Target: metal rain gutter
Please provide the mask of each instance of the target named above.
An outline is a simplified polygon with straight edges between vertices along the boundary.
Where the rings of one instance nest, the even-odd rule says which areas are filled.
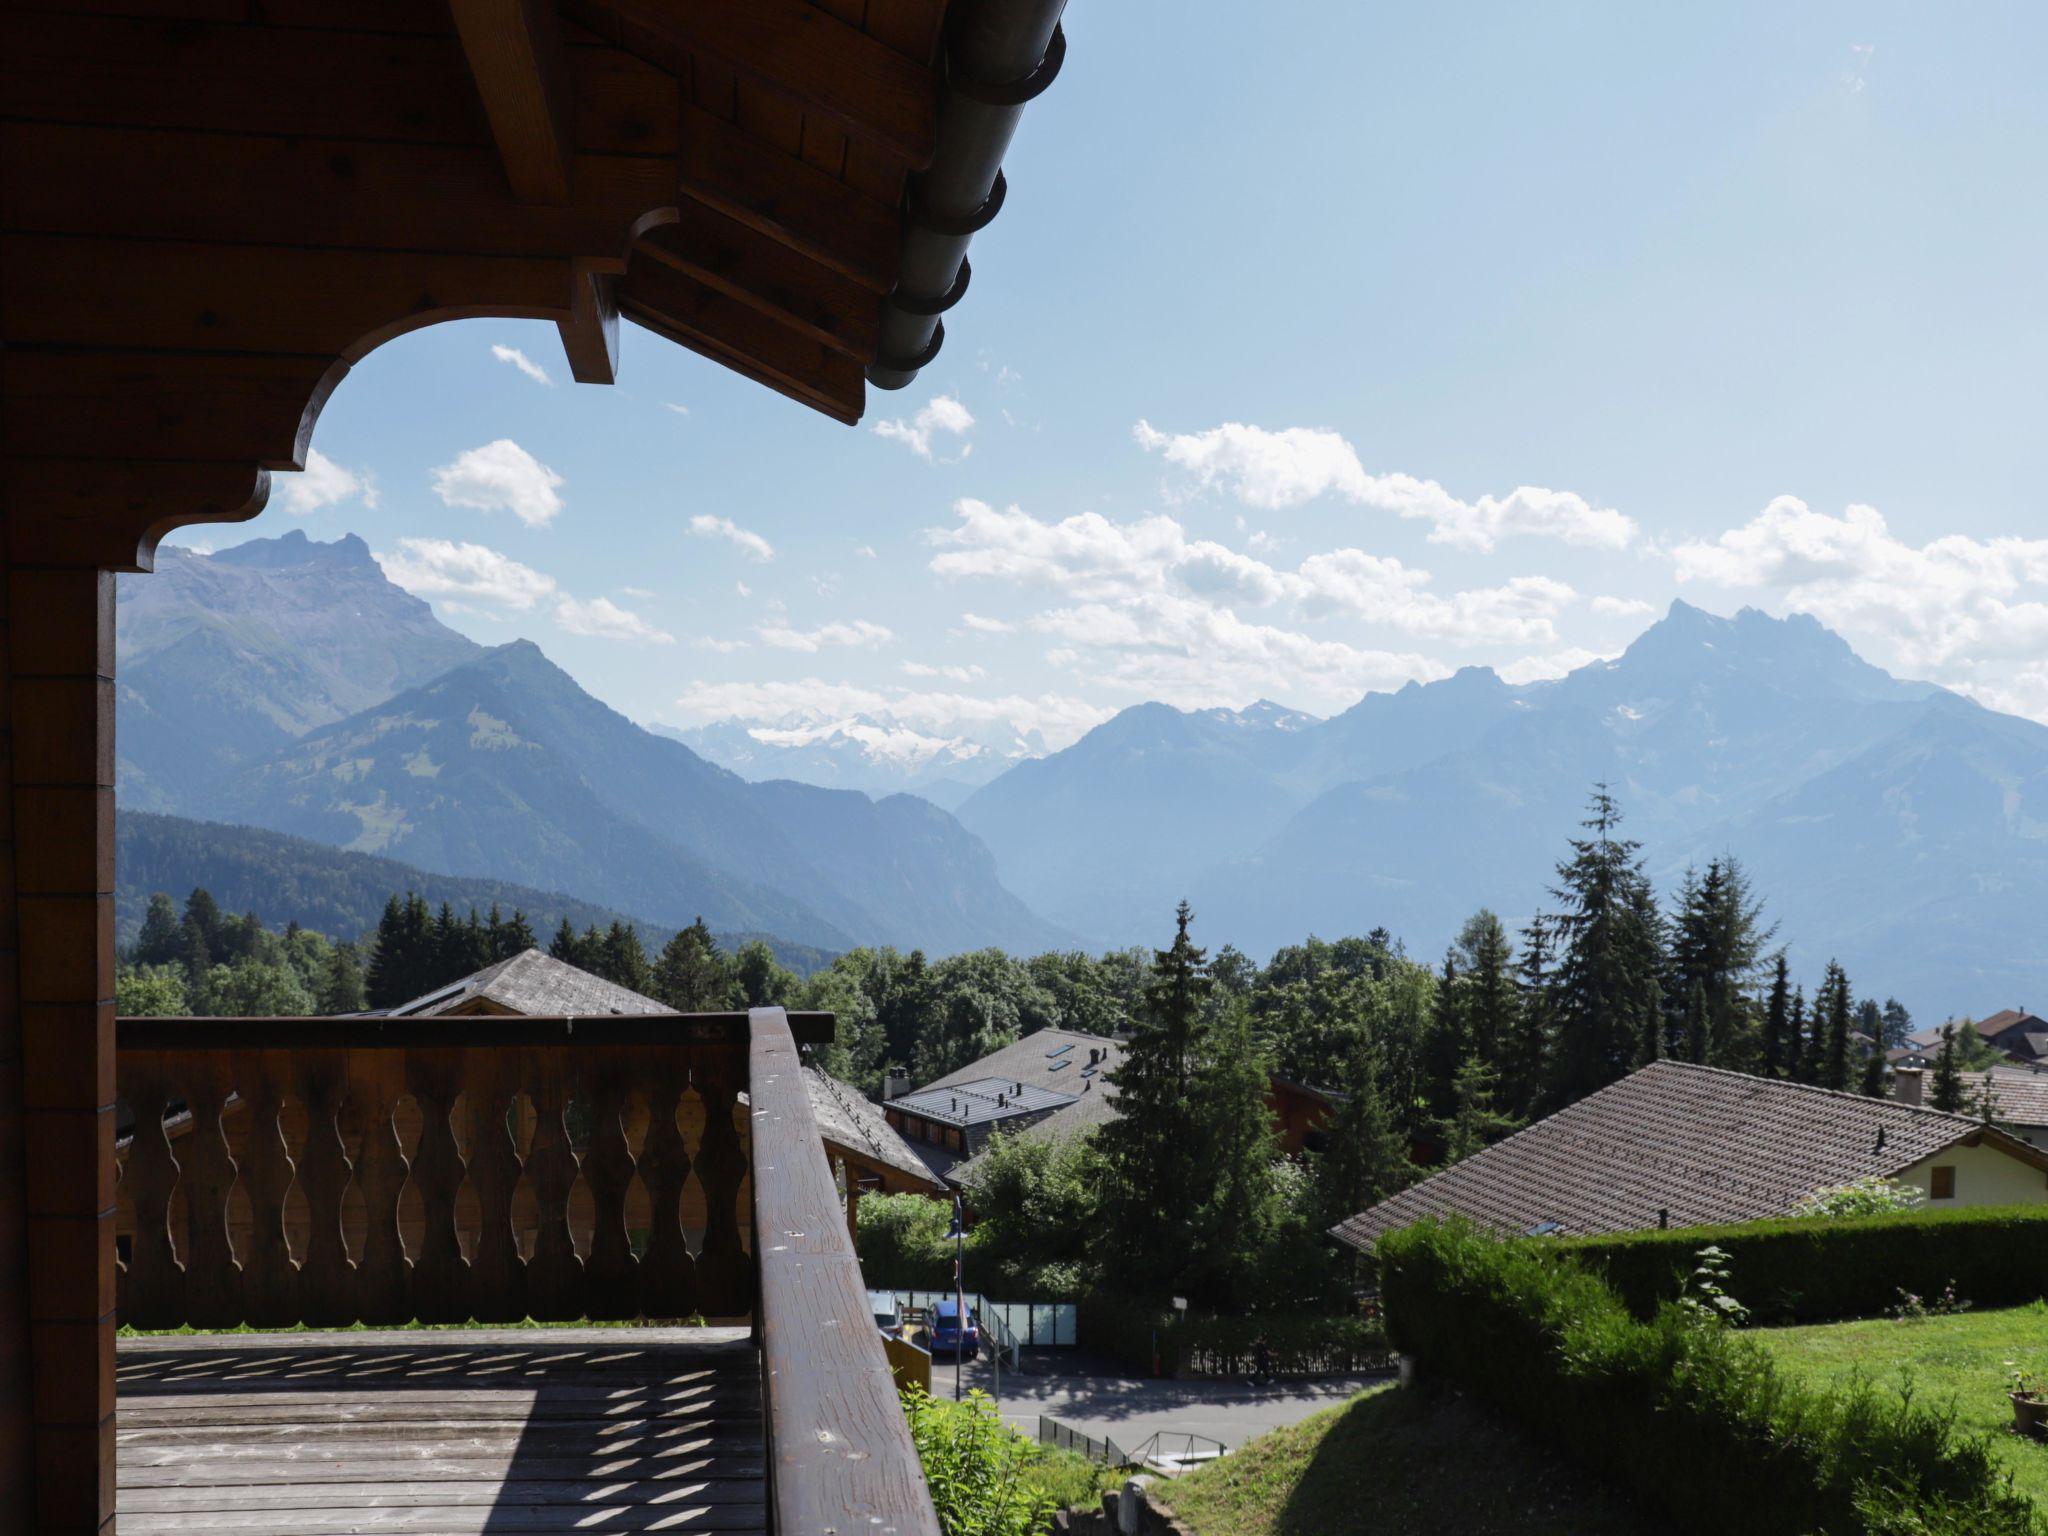
[[[873,386],[890,391],[904,387],[936,356],[945,339],[941,316],[964,296],[972,274],[966,253],[973,236],[1000,212],[1007,187],[1000,166],[1026,105],[1054,81],[1065,55],[1065,37],[1059,23],[1065,0],[962,0],[947,29],[944,80],[933,161],[910,185],[905,213],[905,233],[897,287],[882,300],[879,348],[865,375]]]

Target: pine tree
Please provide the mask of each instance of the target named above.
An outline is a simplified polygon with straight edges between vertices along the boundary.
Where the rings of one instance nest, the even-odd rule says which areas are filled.
[[[1775,958],[1774,971],[1764,1018],[1762,1048],[1762,1076],[1775,1079],[1783,1074],[1788,1045],[1796,1052],[1796,1035],[1787,1032],[1791,1029],[1789,1010],[1789,968],[1786,954],[1781,949]]]
[[[1559,886],[1552,892],[1563,908],[1551,919],[1561,944],[1552,989],[1556,1039],[1551,1061],[1550,1102],[1562,1107],[1624,1076],[1654,1048],[1661,1028],[1659,973],[1663,968],[1652,898],[1640,864],[1638,844],[1615,835],[1622,813],[1604,784],[1595,788],[1584,825],[1592,836],[1571,841],[1572,857],[1558,867]]]
[[[388,898],[376,931],[366,981],[366,994],[371,1007],[386,1008],[405,1000],[409,994],[403,991],[404,981],[399,972],[403,964],[401,935],[402,915],[398,896],[394,893]]]
[[[166,893],[159,892],[152,894],[135,946],[133,957],[136,965],[164,965],[176,962],[180,957],[180,916],[174,903]]]
[[[1454,1104],[1454,1081],[1459,1068],[1471,1050],[1462,1007],[1464,988],[1454,949],[1446,952],[1434,994],[1430,1028],[1424,1052],[1424,1072],[1431,1116],[1440,1120],[1449,1116]]]
[[[1199,1245],[1187,1278],[1190,1291],[1208,1305],[1227,1312],[1242,1312],[1257,1299],[1259,1276],[1282,1216],[1273,1175],[1278,1140],[1267,1101],[1272,1065],[1253,1040],[1248,1009],[1240,1005],[1228,1009],[1213,1031],[1213,1046],[1199,1075],[1197,1092],[1202,1120],[1210,1133],[1211,1158],[1202,1172],[1209,1191],[1194,1219]]]
[[[495,959],[509,958],[538,947],[537,938],[523,910],[515,909],[511,918],[506,924]]]
[[[1882,1049],[1872,1048],[1865,1053],[1858,1081],[1858,1091],[1865,1096],[1880,1098],[1886,1097],[1888,1082],[1885,1056]]]
[[[1776,929],[1762,922],[1762,905],[1739,861],[1731,855],[1711,860],[1703,874],[1689,869],[1681,888],[1671,927],[1668,1003],[1681,1012],[1670,1021],[1690,1057],[1691,989],[1696,982],[1705,993],[1702,1016],[1706,1024],[1704,1055],[1696,1058],[1715,1065],[1744,1068],[1756,1062],[1757,1049],[1752,991],[1758,961]]]
[[[325,973],[321,980],[317,1001],[319,1012],[330,1016],[363,1012],[370,1006],[364,973],[354,944],[338,941],[331,948]]]
[[[1882,1008],[1882,1031],[1880,1037],[1881,1044],[1887,1049],[1896,1049],[1905,1046],[1913,1028],[1911,1015],[1905,1007],[1894,998],[1887,998]]]
[[[1933,1108],[1953,1113],[1960,1112],[1965,1102],[1966,1091],[1957,1055],[1955,1025],[1951,1022],[1943,1025],[1941,1046],[1937,1056],[1930,1086],[1929,1102]]]
[[[1811,1027],[1802,983],[1795,988],[1788,1025],[1789,1061],[1787,1074],[1791,1081],[1812,1085],[1818,1081],[1819,1071],[1818,1032]],[[1818,1018],[1818,999],[1815,1013]]]
[[[580,951],[580,941],[568,918],[564,915],[548,948],[549,955],[556,960],[569,964],[577,964]]]
[[[1190,938],[1191,908],[1183,901],[1176,911],[1176,934],[1169,949],[1156,952],[1142,1010],[1111,1080],[1118,1093],[1118,1114],[1095,1133],[1105,1167],[1105,1233],[1114,1270],[1127,1290],[1140,1295],[1169,1293],[1201,1239],[1196,1220],[1210,1165],[1209,1137],[1198,1092],[1198,1071],[1204,1060],[1207,1028],[1205,1003],[1209,990],[1205,953]]]
[[[1442,1128],[1448,1161],[1454,1162],[1477,1152],[1518,1128],[1521,1122],[1494,1107],[1496,1074],[1475,1052],[1462,1063],[1453,1082],[1454,1109]]]
[[[1847,1090],[1850,1080],[1848,1042],[1851,1012],[1850,984],[1841,966],[1831,960],[1828,966],[1825,1053],[1822,1070],[1821,1085],[1838,1090]],[[1820,1032],[1820,1020],[1816,1018],[1816,1035]]]
[[[728,1004],[732,981],[705,921],[700,917],[672,937],[662,950],[654,966],[653,996],[679,1012],[719,1011]]]
[[[217,904],[209,892],[203,888],[195,888],[189,895],[184,908],[184,921],[196,926],[210,953],[217,954],[221,951],[220,934],[221,914]]]
[[[606,977],[616,984],[643,995],[650,995],[653,989],[653,973],[636,927],[614,919],[604,938],[604,960]]]
[[[1518,1022],[1519,1000],[1515,979],[1513,947],[1498,916],[1484,908],[1467,920],[1459,935],[1456,947],[1463,958],[1465,974],[1464,1023],[1473,1053],[1498,1072]]]
[[[1541,1100],[1552,1045],[1550,972],[1551,942],[1547,921],[1539,916],[1524,927],[1512,1028],[1503,1042],[1498,1063],[1503,1102],[1519,1115],[1528,1115]]]
[[[1322,1225],[1327,1229],[1391,1197],[1413,1183],[1419,1172],[1409,1157],[1409,1145],[1388,1108],[1374,1051],[1362,1033],[1356,1040],[1339,1081],[1343,1096],[1326,1129],[1326,1150],[1318,1156],[1315,1166]]]
[[[1685,1059],[1696,1064],[1704,1064],[1707,1058],[1709,1028],[1705,985],[1696,977],[1691,985],[1685,1018]]]

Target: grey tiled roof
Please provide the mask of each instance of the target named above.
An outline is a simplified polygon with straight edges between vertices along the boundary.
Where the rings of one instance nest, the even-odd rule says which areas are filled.
[[[541,1017],[669,1014],[667,1005],[553,957],[534,947],[390,1009],[389,1017],[433,1017],[480,1000],[512,1013]]]
[[[1073,1095],[1046,1089],[1012,1079],[990,1077],[919,1090],[891,1101],[891,1106],[930,1120],[957,1126],[978,1125],[1055,1109],[1072,1102]]]
[[[925,1088],[958,1087],[981,1080],[1006,1080],[1056,1093],[1079,1096],[1084,1081],[1100,1080],[1121,1063],[1123,1052],[1119,1043],[1107,1037],[1057,1028],[1040,1029],[929,1084]],[[1091,1052],[1097,1059],[1091,1064]]]
[[[1088,1132],[1114,1118],[1117,1114],[1115,1089],[1107,1083],[1099,1081],[1069,1104],[1043,1119],[1004,1134],[1039,1140],[1060,1139]],[[968,1179],[987,1151],[985,1147],[973,1156],[952,1165],[946,1175],[956,1184]]]
[[[1812,1191],[1866,1176],[1892,1174],[1985,1129],[1968,1117],[1689,1064],[1658,1061],[1340,1224],[1332,1235],[1367,1250],[1380,1234],[1426,1216],[1460,1215],[1489,1230],[1518,1234],[1552,1222],[1567,1236],[1654,1228],[1665,1210],[1673,1226],[1742,1221],[1785,1213]],[[1988,1135],[2011,1149],[2020,1145],[1995,1130]]]
[[[1997,1067],[1981,1073],[1965,1074],[1966,1106],[1975,1111],[1987,1082],[1991,1088],[1993,1099],[1993,1119],[1997,1123],[2032,1129],[2048,1127],[2048,1073],[2024,1067]]]
[[[865,1154],[932,1189],[943,1191],[944,1183],[901,1135],[886,1121],[881,1110],[855,1089],[814,1068],[805,1067],[804,1075],[812,1107],[822,1138],[845,1149]]]

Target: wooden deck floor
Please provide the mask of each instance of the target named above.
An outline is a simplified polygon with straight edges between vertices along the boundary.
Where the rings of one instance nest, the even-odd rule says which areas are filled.
[[[151,1533],[404,1533],[408,1536],[471,1536],[500,1532],[766,1531],[765,1486],[758,1353],[742,1329],[643,1329],[256,1335],[122,1340],[118,1348],[118,1514],[123,1536]]]

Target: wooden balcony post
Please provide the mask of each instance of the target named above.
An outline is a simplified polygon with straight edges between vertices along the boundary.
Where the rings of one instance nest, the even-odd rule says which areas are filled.
[[[0,1489],[0,1532],[92,1532],[111,1527],[114,1503],[113,670],[113,575],[95,567],[36,564],[0,556],[4,665],[0,665],[0,756],[8,780],[0,802]]]

